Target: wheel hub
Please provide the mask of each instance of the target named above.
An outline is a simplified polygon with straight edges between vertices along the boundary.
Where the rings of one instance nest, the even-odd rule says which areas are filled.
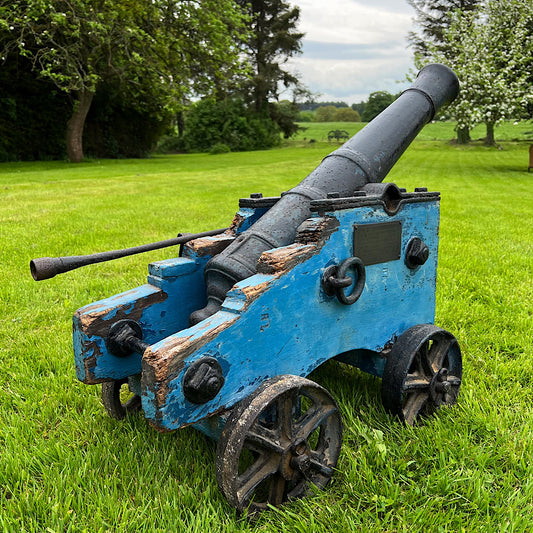
[[[305,439],[299,439],[291,444],[283,453],[281,458],[279,472],[288,481],[293,480],[296,474],[300,473],[307,476],[311,469],[311,461],[309,453],[310,451],[308,443]]]
[[[448,368],[443,367],[434,375],[431,381],[430,386],[430,396],[433,401],[441,400],[443,395],[450,393],[451,389],[451,384],[448,380]]]

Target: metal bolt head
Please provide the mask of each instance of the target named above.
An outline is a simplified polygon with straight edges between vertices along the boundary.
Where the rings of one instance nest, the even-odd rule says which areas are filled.
[[[406,256],[405,260],[406,264],[410,269],[414,269],[424,264],[428,260],[430,252],[429,248],[419,237],[413,237],[409,242],[407,246],[406,252]]]
[[[192,363],[185,373],[183,379],[183,393],[186,399],[195,404],[203,404],[213,399],[221,389],[225,382],[222,369],[219,362],[215,359],[211,357],[203,357]]]

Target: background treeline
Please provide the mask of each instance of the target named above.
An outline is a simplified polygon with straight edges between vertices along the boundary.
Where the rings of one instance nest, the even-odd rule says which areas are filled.
[[[350,106],[345,102],[313,102],[309,101],[299,105],[300,111],[298,118],[298,122],[369,122],[374,118],[400,95],[398,94],[393,95],[386,91],[377,91],[370,94],[368,100],[353,104]]]
[[[210,151],[214,153],[262,149],[278,145],[283,137],[287,138],[297,132],[297,122],[369,122],[397,97],[385,91],[373,92],[367,101],[349,106],[344,102],[307,102],[299,104],[286,100],[268,103],[267,113],[257,114],[238,94],[220,99],[208,97],[189,103],[178,113],[167,112],[164,116],[149,107],[139,110],[122,97],[119,84],[103,83],[95,95],[86,119],[83,136],[85,157],[125,158],[146,156],[155,150],[162,152]],[[18,56],[3,64],[0,74],[0,161],[61,159],[66,157],[65,133],[72,103],[69,95],[58,89],[51,81],[37,77],[25,57]]]
[[[154,150],[218,152],[270,148],[298,132],[298,122],[369,122],[397,96],[381,90],[370,94],[368,101],[349,106],[344,102],[319,102],[286,67],[288,59],[301,52],[302,33],[298,31],[299,9],[281,0],[204,0],[200,3],[190,0],[134,0],[96,3],[90,0],[0,0],[0,161],[65,158],[78,163],[85,157],[142,157]],[[486,144],[494,145],[494,127],[505,120],[531,119],[533,112],[533,3],[529,0],[407,0],[416,11],[415,30],[408,35],[414,54],[417,69],[432,61],[450,65],[461,79],[461,94],[444,116],[456,122],[457,142],[469,143],[471,130],[478,124],[486,124]],[[280,101],[280,93],[292,95]]]

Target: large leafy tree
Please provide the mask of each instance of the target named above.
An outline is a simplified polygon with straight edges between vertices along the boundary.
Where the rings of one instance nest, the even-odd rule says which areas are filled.
[[[394,101],[397,97],[386,91],[377,91],[370,94],[367,102],[364,108],[364,112],[362,117],[362,121],[369,122],[372,120]]]
[[[252,77],[245,85],[245,90],[251,97],[256,112],[260,114],[267,111],[269,107],[269,99],[278,100],[280,87],[299,87],[299,79],[286,68],[287,61],[293,56],[301,52],[301,41],[304,34],[296,30],[300,14],[299,8],[281,0],[237,0],[250,18],[252,35],[247,47],[247,54],[253,69]]]
[[[70,95],[72,102],[72,113],[67,125],[67,154],[72,161],[80,161],[83,157],[82,135],[86,117],[98,87],[105,81],[120,82],[124,96],[141,108],[146,99],[157,99],[162,110],[178,106],[186,96],[192,93],[200,94],[223,88],[227,80],[241,70],[240,47],[245,33],[242,13],[233,0],[204,0],[200,3],[193,0],[119,0],[112,2],[101,0],[0,0],[0,29],[4,37],[2,55],[19,54],[31,60],[34,69],[39,76],[52,80],[57,87]]]
[[[528,0],[489,0],[478,12],[455,12],[449,29],[444,36],[445,43],[454,48],[455,54],[447,54],[435,46],[428,49],[432,59],[446,63],[455,70],[461,81],[461,92],[457,101],[451,111],[458,122],[458,128],[469,129],[479,123],[485,123],[487,132],[485,142],[490,145],[494,144],[494,126],[503,120],[522,116],[533,101],[533,88],[531,84],[531,69],[533,57],[533,4]]]
[[[408,40],[415,53],[415,64],[419,68],[431,58],[435,51],[448,60],[452,60],[456,52],[454,45],[449,43],[446,35],[452,24],[455,12],[467,13],[476,12],[483,3],[483,0],[407,0],[408,4],[414,9],[416,16],[414,21],[416,29],[408,33]],[[459,142],[463,143],[470,141],[469,129],[459,126],[457,132]]]
[[[452,23],[453,13],[458,10],[464,13],[477,10],[482,3],[482,0],[407,0],[408,4],[415,10],[416,16],[415,20],[416,30],[409,32],[408,39],[415,53],[423,57],[427,56],[429,52],[429,47],[436,47],[444,52],[448,51],[453,54],[453,50],[449,48],[445,35]]]

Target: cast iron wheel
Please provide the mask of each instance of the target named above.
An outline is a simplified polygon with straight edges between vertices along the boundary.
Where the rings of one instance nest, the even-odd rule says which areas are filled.
[[[109,416],[118,420],[124,419],[128,413],[133,413],[141,410],[141,396],[130,392],[129,381],[127,377],[123,379],[110,381],[102,383],[101,395],[103,404]],[[127,385],[127,387],[122,386]]]
[[[382,380],[382,398],[385,408],[391,413],[398,415],[401,420],[409,425],[414,425],[435,412],[438,408],[455,404],[458,396],[462,378],[462,361],[460,348],[454,336],[449,332],[430,324],[413,326],[401,335],[394,344],[387,360]]]
[[[288,500],[305,496],[311,484],[323,489],[331,478],[339,456],[342,438],[342,424],[337,405],[329,393],[319,385],[305,378],[289,375],[283,375],[268,380],[232,410],[217,446],[216,475],[219,487],[231,505],[240,512],[247,511],[250,517],[272,506],[278,506]]]

